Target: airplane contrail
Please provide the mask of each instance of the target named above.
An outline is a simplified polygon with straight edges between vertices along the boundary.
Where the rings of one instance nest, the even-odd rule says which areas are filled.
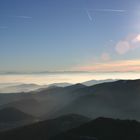
[[[93,21],[93,19],[89,11],[89,10],[86,9],[86,12],[88,17],[90,21]]]
[[[120,9],[88,9],[92,11],[103,12],[117,12],[121,13],[126,12],[126,10]]]

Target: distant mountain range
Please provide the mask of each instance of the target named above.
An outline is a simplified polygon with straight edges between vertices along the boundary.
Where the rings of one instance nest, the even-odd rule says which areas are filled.
[[[85,115],[92,118],[101,117],[99,116],[118,118],[131,119],[135,119],[140,120],[140,111],[139,113],[140,105],[140,80],[119,80],[121,81],[117,81],[108,83],[104,83],[88,87],[83,88],[73,92],[72,94],[77,95],[79,96],[69,104],[62,109],[57,112],[57,114],[61,115],[69,113],[74,113],[78,114]]]
[[[110,82],[118,81],[118,79],[108,79],[104,80],[92,80],[81,83],[87,86],[90,86],[103,83]]]
[[[14,93],[27,92],[34,91],[38,90],[36,91],[40,90],[53,87],[57,86],[58,87],[64,87],[72,85],[73,84],[67,83],[55,83],[47,85],[43,85],[31,84],[17,84],[15,83],[11,84],[13,83],[5,84],[7,83],[3,84],[5,83],[2,84],[1,82],[0,87],[0,93]]]
[[[2,106],[0,106],[0,108],[9,107],[13,107],[21,110],[32,115],[40,116],[44,118],[44,119],[49,118],[56,117],[62,115],[71,113],[85,115],[92,118],[98,117],[102,116],[107,117],[138,119],[140,119],[140,112],[139,114],[140,104],[139,102],[140,98],[140,80],[120,80],[118,81],[112,82],[108,82],[91,86],[86,86],[82,84],[78,84],[64,87],[58,87],[54,86],[50,88],[45,88],[39,91],[33,92],[24,93],[4,94],[0,94],[0,102]]]
[[[32,91],[24,93],[0,94],[0,109],[13,108],[18,110],[33,117],[37,118],[37,121],[41,121],[49,119],[54,119],[61,116],[69,114],[79,114],[79,115],[94,119],[98,117],[104,117],[126,119],[131,119],[140,120],[140,111],[139,113],[140,107],[140,80],[118,80],[120,81],[109,82],[88,86],[81,84],[77,84],[64,87],[51,86],[40,90]]]
[[[15,83],[1,83],[0,86],[0,93],[13,93],[28,92],[33,91],[40,90],[48,88],[57,86],[58,87],[64,87],[69,86],[74,84],[68,83],[55,83],[47,85],[43,85],[31,84]],[[107,82],[111,82],[116,80],[108,79],[106,80],[94,80],[88,81],[81,83],[84,85],[89,86],[102,83]]]
[[[20,85],[16,85],[6,86],[2,88],[2,86],[0,89],[0,93],[14,93],[23,92],[27,92],[36,90],[40,88],[46,87],[47,86],[42,86],[35,84],[18,84]]]
[[[73,114],[69,114],[69,115],[59,117],[55,119],[40,122],[29,125],[15,129],[8,131],[4,132],[0,132],[0,139],[5,140],[44,140],[93,140],[139,140],[140,138],[140,123],[136,121],[124,120],[105,118],[101,117],[91,121],[91,120],[85,117],[78,115]]]

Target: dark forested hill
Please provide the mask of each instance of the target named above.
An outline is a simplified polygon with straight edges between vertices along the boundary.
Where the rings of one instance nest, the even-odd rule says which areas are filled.
[[[77,113],[82,115],[86,115],[90,117],[95,118],[102,116],[107,117],[119,118],[130,119],[135,119],[140,120],[140,111],[139,113],[140,107],[140,80],[122,80],[108,83],[104,83],[88,87],[83,88],[76,91],[74,95],[81,95],[73,101],[68,105],[58,112],[56,112],[60,115],[70,113]]]
[[[0,139],[3,140],[44,140],[44,139],[46,140],[55,135],[73,128],[80,126],[80,125],[85,123],[89,121],[90,119],[83,116],[73,114],[69,114],[69,115],[59,117],[59,118],[54,119],[40,122],[29,125],[23,127],[0,133]]]
[[[50,140],[140,140],[140,123],[135,121],[125,120],[118,120],[107,118],[98,118],[94,120],[81,126],[77,128],[75,128],[61,134],[60,134]]]

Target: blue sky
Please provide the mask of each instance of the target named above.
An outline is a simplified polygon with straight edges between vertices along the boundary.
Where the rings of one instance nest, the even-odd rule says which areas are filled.
[[[50,71],[108,71],[117,71],[121,67],[120,72],[129,71],[140,71],[140,20],[140,1],[138,0],[87,0],[1,0],[0,3],[0,71],[4,72],[15,71],[21,72]]]

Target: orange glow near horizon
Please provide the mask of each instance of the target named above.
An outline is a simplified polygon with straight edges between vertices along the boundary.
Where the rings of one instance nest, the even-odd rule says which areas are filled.
[[[101,72],[140,72],[140,60],[125,60],[121,61],[114,61],[106,63],[96,63],[92,65],[82,66],[76,68],[76,70],[85,71]]]

